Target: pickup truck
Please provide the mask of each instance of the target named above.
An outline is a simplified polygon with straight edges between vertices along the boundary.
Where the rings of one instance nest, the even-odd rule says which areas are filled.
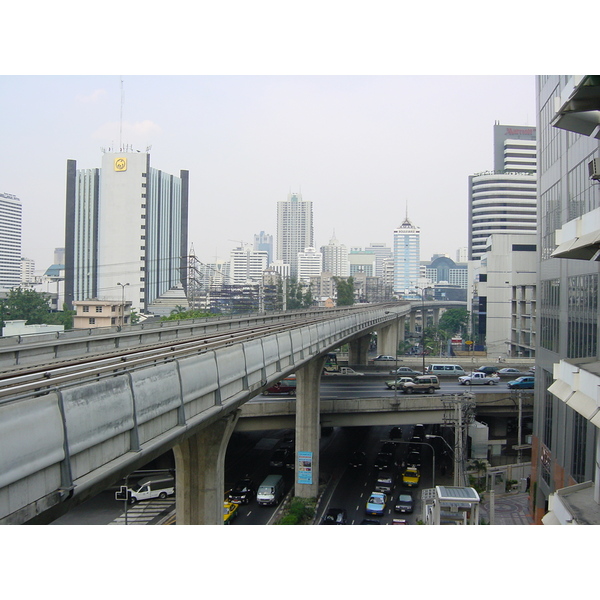
[[[474,372],[468,375],[460,376],[458,379],[459,384],[464,385],[493,385],[498,384],[500,380],[499,376],[495,375],[491,375],[489,376],[482,372]]]
[[[364,374],[365,373],[355,371],[351,368],[347,367],[341,367],[340,366],[339,371],[325,371],[324,374],[328,376],[333,375],[346,375],[363,376]]]

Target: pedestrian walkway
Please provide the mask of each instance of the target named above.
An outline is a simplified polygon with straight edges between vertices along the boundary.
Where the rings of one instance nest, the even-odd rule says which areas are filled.
[[[489,493],[485,493],[484,500],[480,506],[480,518],[487,523],[498,525],[533,525],[533,520],[530,514],[529,503],[529,496],[527,492],[524,493],[510,493],[499,495],[495,495],[495,508],[492,520],[490,513],[490,502]]]
[[[123,512],[120,516],[113,520],[109,525],[150,525],[158,523],[164,516],[174,509],[175,504],[173,499],[154,499],[149,501],[137,503],[128,507],[127,513]]]

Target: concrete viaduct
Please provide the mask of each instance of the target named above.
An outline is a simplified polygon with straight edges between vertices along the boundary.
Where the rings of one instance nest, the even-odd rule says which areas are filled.
[[[296,469],[295,496],[315,497],[318,491],[320,415],[319,385],[325,354],[348,342],[350,363],[366,365],[370,334],[377,331],[378,353],[394,355],[399,340],[403,340],[407,318],[413,332],[416,311],[432,311],[435,324],[442,308],[465,307],[463,302],[428,302],[366,305],[328,310],[299,311],[247,317],[158,323],[119,330],[73,331],[58,335],[0,339],[0,366],[6,385],[0,389],[0,524],[47,523],[172,448],[176,467],[176,508],[178,524],[221,524],[224,487],[224,460],[228,441],[238,421],[243,404],[289,373],[296,373],[297,387],[295,406],[296,451],[305,458],[302,482]],[[226,342],[226,335],[267,323],[283,323],[283,329],[238,342]],[[147,348],[153,344],[161,347],[146,352],[142,358],[107,364],[104,355]],[[44,364],[43,379],[30,383],[18,370]],[[76,357],[90,360],[85,370],[72,375],[62,364]],[[223,342],[206,347],[201,338],[209,333],[225,334]],[[190,340],[184,351],[167,346],[181,340]]]

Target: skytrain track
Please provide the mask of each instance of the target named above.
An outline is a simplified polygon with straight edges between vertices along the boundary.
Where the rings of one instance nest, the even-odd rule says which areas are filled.
[[[132,348],[63,360],[42,365],[23,367],[0,373],[0,402],[20,399],[25,394],[30,396],[32,392],[47,393],[48,389],[61,385],[80,383],[86,380],[106,376],[113,376],[117,373],[144,367],[202,353],[219,348],[297,328],[319,323],[330,319],[332,315],[304,317],[279,323],[247,327],[173,341],[145,345],[141,348]]]

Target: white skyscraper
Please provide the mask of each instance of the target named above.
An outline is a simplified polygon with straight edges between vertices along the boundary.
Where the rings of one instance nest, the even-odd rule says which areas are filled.
[[[418,283],[420,276],[420,228],[414,226],[407,216],[402,224],[394,230],[393,237],[394,279],[394,284],[393,291],[397,294],[408,295],[419,294],[418,289],[415,293],[415,287]]]
[[[76,170],[76,161],[70,159],[67,164],[67,190],[65,256],[66,302],[96,298],[130,301],[137,312],[147,312],[148,306],[164,293],[185,282],[187,246],[188,171],[181,171],[179,178],[150,167],[150,154],[137,152],[104,152],[101,169]]]
[[[236,285],[255,284],[261,283],[263,279],[263,274],[268,265],[268,252],[264,251],[255,251],[249,246],[232,250],[230,254],[230,274],[231,282]]]
[[[322,253],[311,247],[307,247],[303,252],[298,253],[298,272],[297,276],[298,280],[309,282],[311,277],[321,276],[322,270]]]
[[[333,276],[342,277],[347,277],[349,273],[348,252],[347,247],[338,241],[334,233],[328,245],[320,247],[323,258],[323,272],[331,273]]]
[[[477,174],[469,177],[469,259],[479,259],[485,251],[487,238],[493,234],[529,234],[537,232],[537,219],[536,128],[494,124],[494,170]]]
[[[277,206],[277,246],[276,259],[290,265],[291,277],[298,277],[298,253],[303,252],[305,248],[314,247],[313,236],[313,222],[312,201],[302,201],[301,193],[289,193],[287,201],[278,201]]]
[[[12,194],[0,193],[0,287],[7,289],[19,286],[21,282],[22,208],[20,199]]]

